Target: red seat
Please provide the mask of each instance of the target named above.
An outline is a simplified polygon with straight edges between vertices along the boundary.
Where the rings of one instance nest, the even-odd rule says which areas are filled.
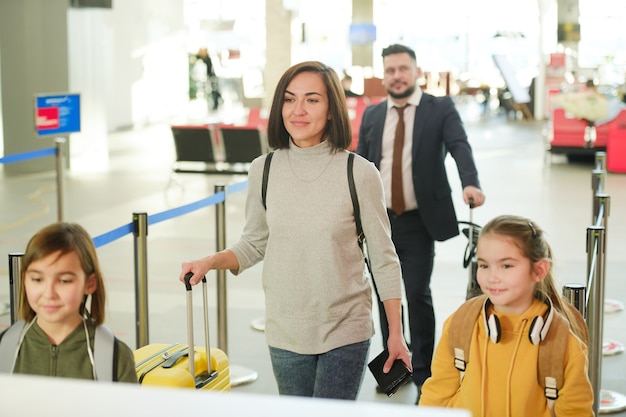
[[[552,124],[553,136],[550,145],[553,147],[585,147],[584,133],[588,123],[584,120],[576,118],[567,117],[564,109],[560,108],[556,108],[553,112]]]
[[[370,97],[370,104],[375,105],[373,104],[377,104],[387,99],[387,96],[372,96],[374,97]]]
[[[619,114],[617,118],[611,121],[609,129],[606,154],[607,171],[611,172],[626,173],[626,110],[622,110]]]
[[[588,145],[585,139],[585,130],[589,123],[588,121],[573,117],[569,117],[563,108],[557,108],[553,110],[552,129],[552,137],[550,143],[550,150],[553,152],[560,152],[565,153],[589,150],[591,153],[600,150],[606,150],[609,136],[609,131],[616,124],[621,126],[626,124],[626,109],[620,111],[614,119],[595,125],[596,133],[596,140]]]
[[[551,148],[555,149],[562,148],[572,148],[606,149],[609,127],[611,122],[595,125],[596,135],[596,140],[589,144],[585,140],[585,129],[590,125],[588,121],[568,116],[564,109],[560,108],[556,108],[553,112],[553,118],[552,122],[553,128],[553,136],[550,143]]]
[[[267,132],[268,119],[262,116],[262,108],[250,108],[249,110],[248,117],[247,126],[258,128],[264,132]]]

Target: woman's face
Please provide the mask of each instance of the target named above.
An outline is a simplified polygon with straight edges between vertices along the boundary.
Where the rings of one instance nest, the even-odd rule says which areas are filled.
[[[37,315],[37,322],[42,329],[47,332],[52,329],[68,328],[73,329],[80,323],[81,319],[79,312],[82,301],[85,295],[92,293],[95,289],[96,281],[94,276],[87,277],[81,266],[80,260],[76,252],[72,252],[62,255],[58,251],[31,263],[27,268],[24,277],[24,286],[29,304]]]
[[[320,75],[312,72],[302,72],[295,76],[287,87],[283,98],[282,115],[285,127],[291,137],[294,144],[299,147],[309,147],[318,144],[324,140],[324,134],[327,124],[330,119],[328,97],[325,85]]]

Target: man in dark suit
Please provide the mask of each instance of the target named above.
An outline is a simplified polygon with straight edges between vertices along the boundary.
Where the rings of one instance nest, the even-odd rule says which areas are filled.
[[[394,244],[400,259],[406,295],[414,382],[418,387],[418,400],[422,384],[431,375],[430,368],[434,348],[435,332],[435,320],[430,285],[434,259],[434,242],[446,240],[460,234],[444,162],[448,152],[454,158],[462,182],[464,203],[477,207],[484,203],[485,197],[481,190],[471,148],[459,114],[450,97],[436,97],[422,91],[416,84],[420,74],[414,51],[406,46],[394,44],[384,49],[382,53],[384,68],[383,84],[388,92],[388,99],[365,110],[360,127],[357,153],[371,161],[379,168],[384,185]],[[383,341],[386,347],[387,333],[387,322],[383,308],[379,308]]]

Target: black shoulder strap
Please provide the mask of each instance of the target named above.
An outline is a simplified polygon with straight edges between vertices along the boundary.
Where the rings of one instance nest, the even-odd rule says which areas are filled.
[[[362,228],[360,213],[360,207],[357,195],[354,181],[353,170],[354,158],[355,154],[352,152],[348,155],[347,171],[349,188],[353,206],[356,228],[359,244],[359,246],[363,249],[364,236]]]
[[[347,170],[348,182],[352,201],[359,247],[361,248],[368,271],[373,283],[373,274],[368,254],[365,236],[362,227],[360,212],[360,207],[355,186],[353,172],[353,167],[355,155],[352,151],[348,157]]]
[[[264,208],[266,209],[266,199],[268,180],[269,172],[271,161],[273,155],[273,151],[267,154],[264,166],[264,168],[262,180],[262,190],[261,188],[262,196],[262,200]]]
[[[120,340],[115,337],[114,336],[113,357],[112,355],[113,365],[112,369],[113,377],[112,381],[114,382],[118,382],[119,381],[118,376],[118,371],[119,345],[119,341]]]

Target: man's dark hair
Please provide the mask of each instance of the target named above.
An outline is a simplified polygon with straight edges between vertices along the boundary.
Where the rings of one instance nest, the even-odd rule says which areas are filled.
[[[416,61],[416,54],[414,50],[406,46],[399,44],[392,44],[382,50],[382,56],[383,58],[391,54],[406,53],[410,55],[412,59]]]

